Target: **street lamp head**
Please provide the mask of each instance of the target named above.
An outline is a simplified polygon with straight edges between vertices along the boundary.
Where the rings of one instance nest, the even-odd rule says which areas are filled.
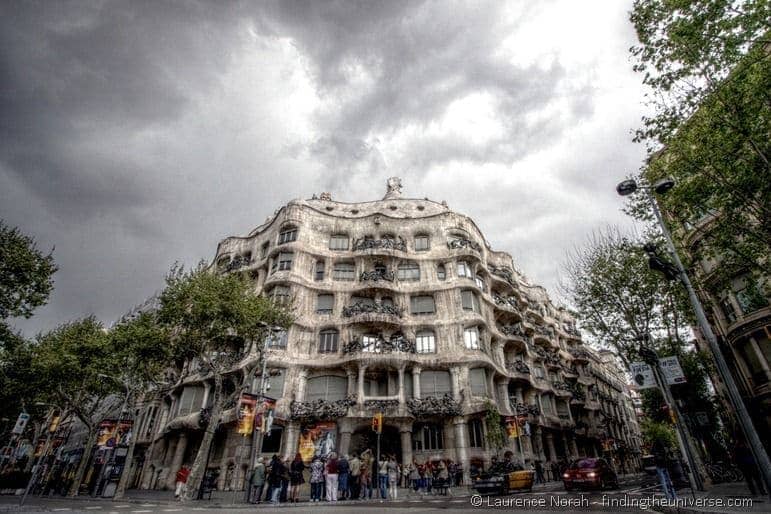
[[[621,196],[627,196],[635,192],[638,188],[636,181],[632,179],[628,179],[623,181],[617,185],[616,189],[618,194]]]
[[[658,181],[653,186],[654,191],[659,195],[663,195],[674,187],[675,183],[673,179],[668,177]]]

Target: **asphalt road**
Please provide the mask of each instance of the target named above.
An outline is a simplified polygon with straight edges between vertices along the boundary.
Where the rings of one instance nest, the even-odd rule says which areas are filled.
[[[137,500],[123,502],[100,499],[30,498],[22,511],[18,506],[18,497],[0,497],[0,512],[24,512],[28,513],[45,512],[108,514],[154,514],[178,512],[210,513],[287,510],[297,514],[318,514],[322,512],[349,512],[393,510],[409,509],[413,513],[434,512],[450,510],[461,512],[478,512],[488,510],[515,510],[548,513],[563,513],[575,511],[612,512],[642,512],[638,506],[626,507],[613,502],[652,498],[658,488],[649,481],[644,480],[624,484],[617,490],[598,492],[566,492],[562,490],[540,491],[529,493],[517,493],[506,496],[484,496],[469,494],[466,489],[456,491],[456,496],[425,496],[421,498],[413,497],[390,501],[358,501],[338,502],[334,504],[301,502],[297,504],[283,504],[277,508],[269,505],[215,504],[207,502],[196,502],[189,504],[155,501],[141,502]]]

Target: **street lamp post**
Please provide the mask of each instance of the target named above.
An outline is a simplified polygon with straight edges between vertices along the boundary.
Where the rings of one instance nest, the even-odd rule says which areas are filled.
[[[657,204],[650,190],[658,194],[664,194],[674,186],[674,181],[670,179],[664,179],[649,187],[642,187],[664,236],[667,246],[679,273],[679,277],[686,289],[700,329],[707,341],[719,374],[726,386],[731,403],[736,412],[737,418],[753,454],[755,461],[763,476],[767,491],[771,498],[771,462],[756,431],[723,355],[720,349],[715,335],[707,319],[702,305],[697,296],[676,249],[668,229],[663,219]],[[639,187],[634,180],[626,180],[617,185],[617,192],[622,196],[626,196],[635,192]]]

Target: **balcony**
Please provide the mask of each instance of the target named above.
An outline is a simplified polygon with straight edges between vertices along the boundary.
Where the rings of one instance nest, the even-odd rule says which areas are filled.
[[[579,361],[588,362],[590,359],[590,354],[584,349],[577,348],[570,351],[570,353],[575,361]]]
[[[509,371],[521,374],[525,374],[529,375],[531,372],[529,366],[522,360],[514,360],[516,361],[506,363],[506,369]]]
[[[538,406],[530,404],[516,403],[515,397],[510,397],[510,404],[513,411],[518,415],[525,415],[540,416],[541,412]]]
[[[517,337],[525,340],[527,336],[523,327],[519,322],[514,324],[504,325],[499,325],[498,328],[499,332],[503,334],[508,336]]]
[[[447,244],[450,249],[471,249],[478,253],[481,253],[481,246],[476,242],[472,240],[464,238],[459,237],[455,237],[448,240]]]
[[[416,353],[416,349],[415,342],[407,339],[402,334],[393,334],[386,340],[382,334],[374,337],[353,338],[343,346],[343,354],[364,353],[378,354],[385,353]]]
[[[381,302],[374,301],[372,302],[356,302],[352,305],[343,307],[342,313],[344,317],[355,317],[366,316],[368,321],[384,321],[379,317],[384,316],[390,317],[402,318],[403,310],[391,304],[385,304]]]
[[[453,397],[446,393],[443,397],[429,397],[418,399],[411,399],[407,401],[407,408],[412,415],[417,418],[421,418],[431,416],[457,416],[461,414],[461,406],[459,402],[455,401]]]
[[[497,294],[493,294],[493,297],[496,308],[500,308],[506,311],[515,313],[521,317],[521,314],[519,310],[518,300],[516,297],[512,296],[505,297],[501,295]]]
[[[231,260],[227,262],[223,265],[223,272],[231,272],[236,271],[244,267],[249,266],[252,262],[251,258],[243,255],[237,255]]]
[[[360,274],[359,281],[368,281],[377,282],[381,281],[394,282],[395,278],[395,273],[386,269],[376,269],[371,271],[364,271]]]
[[[352,247],[352,251],[383,250],[407,252],[407,246],[405,240],[400,236],[397,238],[385,238],[379,239],[361,238],[354,241]]]
[[[491,274],[502,279],[514,288],[518,287],[513,271],[509,268],[504,266],[499,267],[492,264],[488,264],[488,269]]]
[[[349,408],[356,404],[356,397],[352,395],[340,400],[329,400],[319,399],[307,402],[293,401],[290,406],[290,419],[306,422],[320,420],[334,420],[346,416]]]

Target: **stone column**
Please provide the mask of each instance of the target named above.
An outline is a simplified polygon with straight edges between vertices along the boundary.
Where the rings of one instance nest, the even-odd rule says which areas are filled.
[[[413,366],[411,371],[413,376],[413,396],[416,400],[421,398],[421,383],[420,378],[421,368],[418,366]]]
[[[463,483],[468,485],[470,478],[469,472],[470,464],[468,453],[468,447],[465,421],[462,417],[458,417],[453,421],[454,425],[455,445],[457,458],[456,459],[463,469]]]
[[[405,466],[411,463],[413,459],[412,446],[412,429],[411,424],[400,427],[400,432],[402,452],[402,465]]]
[[[348,455],[350,447],[351,434],[350,427],[346,430],[341,431],[340,437],[339,452],[339,456]]]
[[[565,458],[567,459],[571,457],[571,451],[569,443],[568,437],[565,431],[563,431],[561,435],[562,435],[564,451],[565,453]]]
[[[398,392],[399,408],[403,409],[405,402],[404,374],[405,370],[404,365],[403,365],[398,368]]]
[[[292,421],[286,425],[283,453],[283,458],[292,458],[296,453],[298,448],[299,432],[300,428],[299,423]]]
[[[364,396],[364,385],[365,379],[366,365],[360,363],[358,371],[358,380],[357,403],[359,404],[359,408],[363,408]]]
[[[346,368],[347,380],[347,395],[351,395],[356,394],[357,384],[356,373],[353,368]]]
[[[306,393],[308,372],[305,368],[298,371],[297,379],[296,392],[295,401],[305,401]],[[349,388],[350,390],[350,375],[349,377]],[[349,394],[352,392],[349,390]]]
[[[151,436],[150,448],[148,450],[149,454],[143,468],[140,489],[149,489],[152,484],[153,475],[157,472],[162,463],[160,457],[165,453],[167,442],[165,438],[160,438],[153,444],[153,440],[155,436],[154,432]]]
[[[180,432],[174,453],[171,463],[171,467],[167,476],[166,484],[169,489],[174,489],[176,473],[179,470],[183,463],[184,456],[187,446],[187,434],[184,432]]]
[[[545,435],[546,444],[549,451],[551,461],[557,461],[557,456],[556,449],[554,443],[554,435],[550,432],[546,432]]]
[[[573,459],[577,459],[580,457],[577,443],[576,438],[574,435],[570,440],[570,444],[571,452]]]
[[[534,445],[534,455],[538,454],[537,455],[538,459],[542,461],[546,460],[544,449],[543,434],[543,430],[540,426],[536,425],[534,432],[534,437],[533,441]]]
[[[456,366],[450,367],[451,381],[451,385],[453,397],[455,401],[461,401],[460,386],[460,368]]]
[[[497,386],[498,406],[502,414],[510,414],[512,411],[508,397],[508,379],[499,379],[496,385]]]

